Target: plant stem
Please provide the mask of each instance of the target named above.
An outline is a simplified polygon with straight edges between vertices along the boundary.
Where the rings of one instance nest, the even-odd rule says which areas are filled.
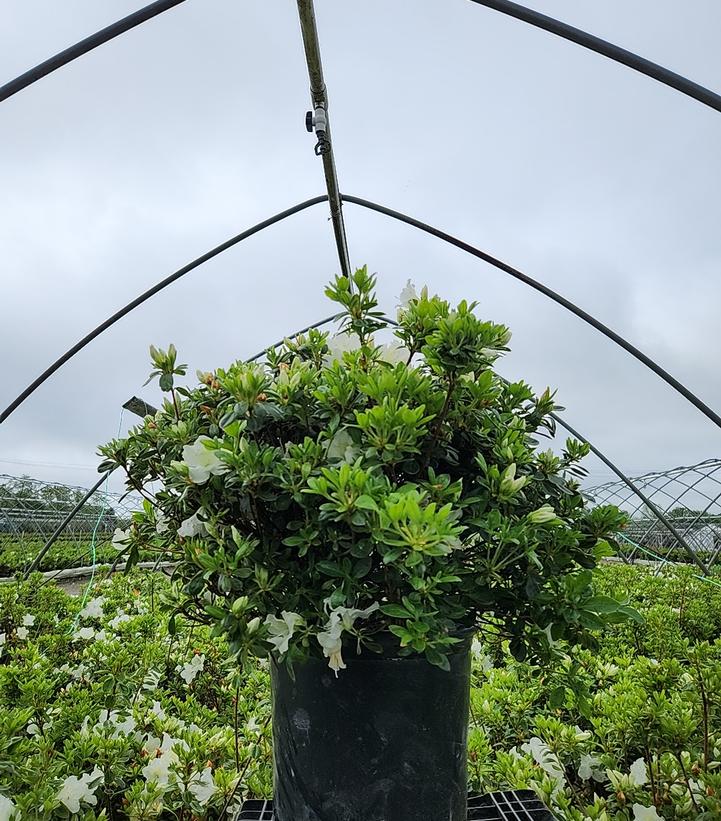
[[[240,689],[240,681],[238,680],[236,684],[234,712],[234,745],[236,770],[240,771],[239,754],[239,739],[238,712]]]
[[[703,677],[697,655],[693,659],[698,676],[699,688],[702,702],[703,724],[703,769],[707,771],[709,755],[709,705],[706,691],[703,680]]]
[[[682,758],[680,754],[676,753],[675,755],[678,761],[682,771],[684,777],[684,781],[687,788],[693,805],[697,814],[699,813],[699,808],[692,791]]]

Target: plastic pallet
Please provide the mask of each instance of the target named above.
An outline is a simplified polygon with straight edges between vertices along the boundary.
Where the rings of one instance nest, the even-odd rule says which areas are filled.
[[[468,803],[468,821],[554,821],[554,817],[531,790],[519,790],[493,793],[482,796],[470,796]],[[234,821],[274,821],[273,802],[269,800],[249,800],[244,803]]]

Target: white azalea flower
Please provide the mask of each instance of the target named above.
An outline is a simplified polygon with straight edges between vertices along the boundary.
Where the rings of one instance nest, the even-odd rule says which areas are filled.
[[[81,777],[71,776],[65,779],[57,796],[58,800],[67,808],[70,813],[80,813],[80,801],[93,806],[97,804],[97,799],[94,793],[103,778],[103,772],[96,766],[92,773],[82,775]]]
[[[397,313],[399,319],[402,314],[409,306],[412,299],[418,299],[418,295],[415,286],[409,278],[399,296],[397,306],[398,310]]]
[[[471,653],[477,663],[483,672],[487,672],[493,668],[493,663],[491,657],[485,653],[483,644],[474,636],[471,645]]]
[[[338,670],[346,668],[342,655],[342,631],[351,631],[357,618],[366,618],[379,608],[379,604],[375,602],[363,610],[354,608],[338,607],[330,610],[329,619],[323,631],[317,634],[317,639],[323,650],[324,655],[329,659],[329,666],[337,676]],[[330,598],[324,601],[327,608],[330,603]]]
[[[89,601],[79,613],[79,618],[101,618],[103,615],[103,606],[105,599],[102,595]]]
[[[112,539],[112,546],[119,551],[124,550],[130,538],[130,529],[124,530],[119,527],[115,529]]]
[[[206,447],[205,443],[213,441],[208,436],[200,436],[193,445],[186,445],[183,449],[183,463],[188,467],[190,480],[196,484],[203,484],[208,481],[211,475],[219,475],[226,472],[228,468],[218,457],[215,451]]]
[[[408,349],[399,343],[390,343],[382,346],[378,356],[380,360],[394,366],[399,363],[405,363],[409,360],[410,353]]]
[[[170,767],[178,761],[177,755],[171,750],[151,759],[146,766],[142,768],[141,773],[147,782],[154,782],[159,786],[163,787],[167,786],[171,776]]]
[[[598,768],[601,763],[595,756],[584,754],[581,757],[580,765],[578,771],[578,776],[583,780],[588,780],[592,778],[596,781],[605,781],[605,770]]]
[[[655,806],[647,807],[637,803],[633,803],[633,821],[663,821],[663,818],[658,813]]]
[[[5,645],[6,641],[6,634],[4,633],[0,633],[0,648],[1,648]]]
[[[28,639],[29,631],[27,627],[18,627],[16,630],[16,634],[19,639],[24,640]]]
[[[74,633],[72,637],[75,640],[81,640],[88,641],[94,639],[96,634],[94,629],[90,626],[81,628]]]
[[[558,788],[562,788],[565,784],[565,775],[563,767],[557,757],[543,741],[537,737],[532,737],[529,742],[521,746],[522,751],[533,757],[536,762],[556,783]]]
[[[31,736],[38,736],[42,734],[39,727],[36,723],[32,722],[32,723],[28,724],[26,730],[27,734]]]
[[[197,512],[183,522],[177,532],[178,536],[188,538],[196,536],[201,536],[207,533],[205,523],[198,518],[198,514]]]
[[[337,621],[324,631],[317,634],[317,638],[323,650],[324,655],[329,659],[329,666],[337,677],[339,669],[346,669],[346,665],[342,657],[342,634],[343,630],[341,622]]]
[[[107,624],[111,629],[116,630],[122,624],[127,622],[131,620],[131,616],[125,613],[120,612]]]
[[[146,748],[151,755],[155,752],[156,756],[141,770],[146,782],[154,781],[159,787],[167,787],[169,782],[177,780],[175,774],[170,771],[171,766],[178,762],[178,757],[174,750],[177,745],[187,749],[187,745],[184,741],[172,738],[168,733],[164,733],[162,741],[159,747],[155,747],[151,750],[146,743]]]
[[[186,663],[180,670],[180,676],[185,680],[188,685],[191,684],[195,677],[203,670],[205,662],[205,654],[194,655],[190,662]]]
[[[207,766],[201,773],[195,773],[188,782],[188,789],[201,806],[206,804],[217,790],[213,780],[211,767]]]
[[[11,821],[11,819],[15,819],[17,810],[16,806],[12,800],[4,795],[0,794],[0,821]]]
[[[272,644],[279,655],[285,654],[288,650],[289,639],[293,636],[296,627],[303,622],[303,617],[296,613],[291,611],[281,611],[281,619],[269,614],[266,616],[265,623],[271,635],[266,641]]]
[[[646,764],[644,758],[637,758],[630,767],[630,777],[633,784],[637,786],[644,786],[648,781],[648,776]]]
[[[149,712],[154,715],[161,720],[166,719],[166,714],[159,701],[154,701],[152,706]]]
[[[360,346],[360,340],[354,335],[342,333],[328,338],[326,342],[328,350],[324,357],[324,363],[331,366],[333,362],[338,361],[342,362],[344,353],[357,350]]]
[[[35,615],[29,614],[23,615],[22,625],[28,627],[35,625],[35,619],[36,619]]]
[[[329,460],[341,460],[351,463],[353,459],[355,451],[353,441],[351,436],[344,428],[336,432],[328,447],[327,456]]]

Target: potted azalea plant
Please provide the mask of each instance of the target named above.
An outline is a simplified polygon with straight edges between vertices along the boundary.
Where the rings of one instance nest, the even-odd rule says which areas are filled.
[[[118,534],[132,565],[141,549],[154,549],[177,558],[178,614],[212,624],[243,665],[253,656],[271,657],[276,817],[280,821],[447,821],[466,819],[466,743],[471,637],[478,631],[507,641],[516,657],[549,657],[558,641],[588,643],[606,620],[624,618],[627,608],[593,593],[591,568],[613,549],[608,543],[624,519],[616,507],[587,508],[577,481],[587,446],[569,439],[561,455],[539,448],[537,436],[553,431],[553,394],[535,396],[527,384],[502,380],[493,364],[508,349],[509,329],[475,316],[475,303],[452,307],[444,299],[405,287],[395,322],[383,317],[375,295],[375,278],[364,268],[331,282],[325,293],[339,308],[336,336],[315,330],[268,351],[263,364],[239,362],[200,376],[198,387],[177,387],[176,377],[186,374],[173,347],[150,351],[165,399],[162,408],[123,438],[103,446],[101,470],[122,466],[129,484],[147,498],[127,533]]]

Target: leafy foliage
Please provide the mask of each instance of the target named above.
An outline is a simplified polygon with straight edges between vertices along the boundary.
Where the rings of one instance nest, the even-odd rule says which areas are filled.
[[[141,549],[155,549],[179,558],[179,613],[214,624],[235,654],[265,656],[271,643],[289,663],[324,652],[336,670],[342,666],[341,641],[374,649],[374,637],[385,631],[397,636],[399,654],[424,653],[431,663],[448,668],[447,653],[459,628],[475,628],[509,641],[514,655],[548,657],[556,640],[591,643],[591,632],[608,622],[636,615],[627,607],[593,592],[591,568],[612,550],[608,542],[624,521],[616,507],[587,509],[577,481],[587,447],[570,439],[561,455],[539,449],[537,437],[553,431],[553,395],[547,390],[537,398],[525,382],[506,383],[493,370],[493,362],[508,349],[509,329],[475,317],[476,304],[463,301],[455,309],[435,295],[410,293],[398,313],[394,345],[377,345],[377,337],[391,328],[376,303],[375,278],[362,268],[349,278],[337,277],[325,292],[340,308],[341,333],[332,339],[317,330],[268,352],[265,365],[239,362],[201,377],[195,388],[175,387],[174,376],[186,371],[176,364],[176,349],[152,349],[153,373],[169,396],[162,409],[123,439],[104,445],[102,470],[118,465],[126,471],[130,487],[147,493],[146,509],[135,517],[127,541],[131,565]],[[152,496],[145,489],[158,480],[162,488]]]
[[[265,660],[251,662],[243,669],[229,659],[225,642],[179,616],[171,636],[166,617],[172,586],[159,575],[134,573],[98,583],[85,605],[35,576],[28,582],[0,586],[0,666],[0,794],[15,804],[16,817],[43,821],[169,821],[180,818],[216,821],[230,817],[242,798],[272,795],[269,683]],[[594,583],[602,594],[628,597],[645,616],[644,623],[629,621],[604,629],[594,652],[578,647],[561,662],[536,666],[513,659],[506,645],[474,645],[469,736],[469,787],[481,792],[512,788],[533,788],[561,821],[637,821],[641,818],[712,820],[721,817],[721,587],[696,579],[689,570],[669,570],[658,576],[644,569],[605,564],[594,572]],[[102,776],[73,815],[62,802],[63,786],[88,776],[98,767]]]

